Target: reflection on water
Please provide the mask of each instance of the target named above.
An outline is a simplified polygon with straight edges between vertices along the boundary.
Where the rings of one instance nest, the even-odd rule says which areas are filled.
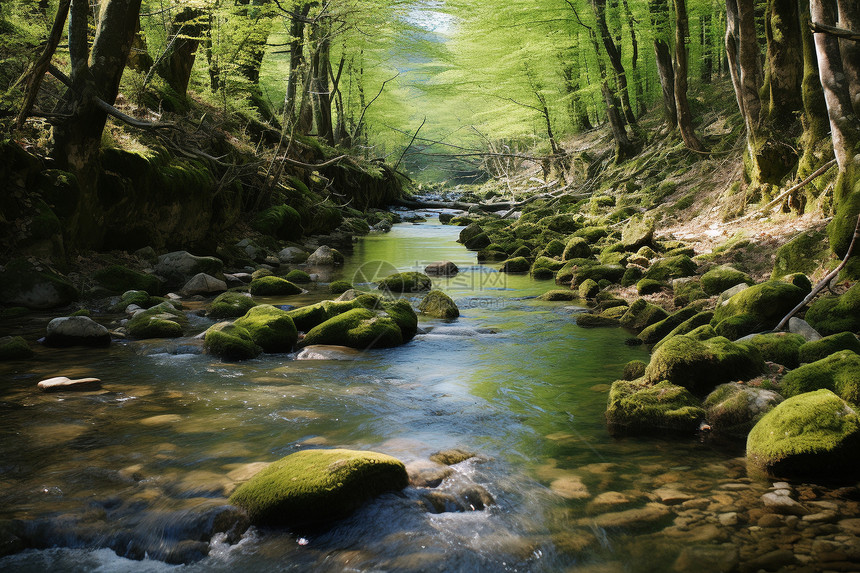
[[[9,520],[25,520],[41,548],[0,559],[0,570],[41,571],[48,567],[71,571],[165,571],[167,561],[201,551],[209,555],[188,570],[322,571],[554,571],[600,565],[608,570],[660,571],[672,566],[685,543],[718,547],[734,541],[743,524],[719,531],[714,517],[761,495],[770,483],[749,481],[737,452],[716,451],[700,442],[610,438],[602,420],[608,383],[617,378],[627,360],[646,358],[646,350],[623,345],[627,333],[616,329],[581,330],[573,324],[571,307],[534,299],[553,284],[477,265],[475,257],[455,242],[459,228],[428,225],[398,225],[390,234],[365,237],[333,279],[368,277],[368,268],[419,270],[430,261],[452,260],[463,270],[458,277],[433,281],[459,303],[462,316],[454,323],[421,318],[424,333],[400,348],[365,352],[351,360],[295,360],[292,356],[268,355],[242,363],[222,363],[202,354],[197,340],[121,342],[108,349],[39,350],[37,361],[0,366],[0,537],[9,531]],[[427,490],[415,488],[381,497],[326,531],[294,533],[252,529],[240,537],[204,527],[218,516],[235,484],[267,463],[303,447],[365,448],[391,454],[410,465],[441,449],[460,447],[480,455],[457,465],[435,494],[455,497],[468,488],[481,487],[495,502],[481,511],[427,512]],[[104,390],[78,394],[38,394],[35,383],[54,375],[100,377]],[[640,510],[621,525],[594,521],[604,513]],[[674,491],[672,512],[654,507],[655,491]],[[324,299],[323,290],[272,302],[293,304]],[[46,316],[15,325],[34,334],[50,318]],[[196,318],[196,333],[210,323]]]

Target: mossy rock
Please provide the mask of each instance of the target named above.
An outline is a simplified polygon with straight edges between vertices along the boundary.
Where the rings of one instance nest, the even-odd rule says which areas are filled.
[[[668,258],[683,255],[691,258],[695,256],[695,251],[692,247],[685,246],[674,248],[669,250],[664,253],[664,257]]]
[[[707,294],[703,289],[700,281],[694,278],[683,278],[672,281],[673,295],[673,302],[678,307],[682,307],[698,300],[708,298]]]
[[[261,278],[266,277],[274,276],[274,273],[270,269],[266,268],[261,268],[254,270],[251,274],[251,279],[253,280]]]
[[[772,276],[774,280],[793,273],[798,273],[810,274],[823,264],[830,254],[826,234],[820,231],[810,230],[801,233],[778,249],[775,256],[775,261]]]
[[[120,265],[113,265],[97,271],[93,276],[95,280],[103,287],[113,292],[122,293],[131,290],[144,291],[151,295],[159,295],[163,284],[156,276],[132,270]]]
[[[617,265],[625,267],[629,258],[629,253],[625,253],[614,251],[609,252],[605,251],[598,254],[598,261],[603,265]]]
[[[303,293],[302,289],[290,281],[283,278],[272,276],[266,276],[251,280],[250,289],[250,293],[255,296],[289,296]]]
[[[161,338],[174,338],[181,337],[188,321],[184,313],[168,302],[163,302],[146,310],[139,312],[127,322],[126,328],[131,336],[138,339]]]
[[[509,255],[505,252],[489,249],[483,249],[477,252],[477,259],[479,263],[490,262],[499,262],[504,261],[508,259]]]
[[[638,360],[632,360],[625,365],[622,378],[626,381],[631,381],[636,380],[644,376],[647,365],[644,361]]]
[[[446,294],[439,290],[431,290],[419,304],[419,312],[432,317],[444,319],[453,319],[459,317],[460,313],[456,303]]]
[[[163,298],[151,296],[145,291],[131,290],[123,293],[120,297],[119,301],[110,308],[111,312],[122,312],[130,305],[135,305],[144,309],[148,309],[167,300]]]
[[[580,284],[584,281],[589,279],[599,282],[605,280],[612,284],[618,283],[624,274],[625,270],[621,265],[609,265],[600,264],[581,268],[574,272],[572,283],[575,286]]]
[[[353,285],[346,281],[335,281],[329,284],[329,292],[333,294],[341,294],[350,290],[353,289]]]
[[[258,304],[252,298],[241,293],[231,292],[226,292],[216,297],[212,303],[207,313],[210,318],[220,319],[229,318],[234,318],[243,316],[252,308]]]
[[[654,294],[661,291],[666,285],[661,281],[645,278],[638,281],[636,286],[637,292],[641,297],[643,295]]]
[[[579,285],[578,292],[580,298],[585,299],[591,299],[597,296],[600,291],[600,288],[597,282],[592,279],[587,279]]]
[[[782,282],[787,282],[794,285],[803,290],[804,294],[807,295],[812,291],[813,286],[808,276],[802,273],[795,273],[781,277]]]
[[[392,319],[400,329],[403,342],[407,342],[413,338],[417,332],[418,328],[418,317],[410,302],[404,299],[400,299],[392,301],[384,300],[372,302],[369,297],[362,295],[355,300],[362,307],[384,312],[384,316]]]
[[[681,323],[673,329],[659,341],[654,346],[654,350],[674,336],[687,334],[695,330],[704,326],[709,326],[713,313],[710,311],[704,311],[696,314]],[[710,335],[708,338],[714,337]]]
[[[626,288],[635,284],[644,277],[645,270],[643,267],[633,264],[629,264],[625,269],[620,282],[621,286]]]
[[[763,327],[762,323],[757,317],[747,314],[740,314],[726,319],[717,324],[714,329],[717,334],[730,340],[736,340],[757,332],[761,331]]]
[[[805,319],[810,325],[823,335],[829,335],[841,332],[860,332],[860,281],[840,296],[829,296],[818,299],[810,307],[806,314]]]
[[[79,294],[77,290],[66,278],[51,270],[44,267],[35,265],[24,259],[16,259],[7,263],[4,270],[0,274],[0,303],[7,305],[25,307],[31,309],[46,309],[59,307],[67,305],[79,299]]]
[[[727,265],[722,265],[709,270],[701,277],[701,286],[705,293],[712,296],[717,295],[736,285],[741,284],[753,285],[754,283],[749,275]]]
[[[584,238],[589,244],[593,244],[605,237],[609,235],[609,229],[604,226],[587,226],[573,233],[574,236]]]
[[[259,213],[254,222],[253,227],[262,233],[288,241],[292,241],[300,239],[303,233],[302,222],[302,218],[298,211],[292,207],[287,205],[280,205],[271,207]]]
[[[633,381],[616,381],[611,386],[606,413],[606,419],[610,432],[614,434],[694,433],[705,416],[705,412],[699,400],[684,388],[665,381],[652,385],[646,385]]]
[[[372,452],[333,449],[329,450],[305,450],[294,453],[270,465],[237,488],[228,502],[245,510],[253,524],[295,527],[322,524],[348,515],[368,500],[388,491],[398,491],[408,486],[408,477],[404,464],[391,456]]]
[[[748,342],[756,347],[764,360],[772,362],[786,366],[790,368],[796,368],[799,364],[799,348],[805,343],[805,339],[802,335],[782,332],[775,332],[753,336]]]
[[[291,351],[297,341],[298,333],[295,324],[287,312],[271,305],[259,305],[252,308],[242,317],[235,321],[235,325],[244,328],[249,334],[253,342],[260,347],[267,353],[285,353]]]
[[[833,478],[856,474],[860,468],[860,457],[856,454],[860,446],[860,420],[854,409],[830,390],[822,389],[788,398],[763,417],[752,429],[747,440],[746,455],[748,464],[772,476],[783,477],[820,477]]]
[[[236,324],[228,322],[221,322],[210,327],[206,332],[204,338],[205,349],[209,353],[225,360],[234,361],[251,359],[259,355],[262,350],[254,341],[248,330]]]
[[[571,259],[573,260],[566,261],[563,267],[556,272],[556,284],[569,284],[571,283],[576,272],[583,268],[590,267],[597,265],[597,261],[588,259]]]
[[[586,238],[574,236],[567,243],[564,248],[562,255],[562,259],[566,261],[579,258],[586,259],[592,257],[592,251],[589,243]]]
[[[284,278],[289,281],[296,284],[306,284],[312,282],[311,276],[307,272],[297,269],[296,269],[289,272]]]
[[[529,272],[531,266],[529,262],[525,257],[520,256],[505,260],[499,272],[512,273],[524,273]]]
[[[458,239],[468,250],[480,250],[485,248],[491,244],[492,242],[489,236],[484,231],[481,226],[475,223],[472,223],[463,229],[460,234]]]
[[[569,234],[579,230],[582,226],[578,218],[571,214],[566,214],[564,213],[545,217],[539,220],[537,224],[541,227],[563,234]]]
[[[708,393],[718,384],[749,379],[761,373],[764,369],[764,362],[753,347],[733,343],[721,337],[700,341],[684,335],[679,335],[671,338],[654,352],[646,369],[645,380],[652,383],[664,380],[683,386],[693,392],[702,395]]]
[[[724,303],[717,306],[712,323],[719,333],[718,325],[727,318],[745,314],[754,317],[758,323],[761,330],[773,328],[778,322],[804,298],[804,292],[796,286],[786,283],[774,281],[767,281],[742,290],[730,298]]]
[[[582,328],[609,327],[617,327],[621,325],[620,319],[618,319],[596,314],[586,313],[579,313],[576,317],[576,325]]]
[[[824,388],[833,391],[843,399],[856,405],[860,405],[860,355],[851,350],[842,350],[813,363],[806,364],[786,374],[782,382],[782,394],[788,397]]]
[[[545,246],[541,254],[547,257],[560,257],[563,255],[566,246],[565,243],[558,239],[553,239]]]
[[[639,333],[638,337],[646,344],[656,344],[681,324],[698,314],[697,310],[692,307],[686,307],[681,309],[661,320],[646,327]]]
[[[843,350],[850,350],[860,355],[860,342],[856,336],[849,332],[844,332],[828,336],[815,341],[806,342],[799,348],[798,355],[799,363],[810,363],[815,362]]]
[[[644,215],[634,215],[623,229],[622,234],[621,242],[624,246],[625,250],[634,251],[641,247],[652,244],[655,228],[655,222],[652,217]]]
[[[319,344],[345,346],[358,349],[383,348],[398,346],[404,342],[401,330],[397,323],[391,318],[365,308],[355,308],[346,312],[339,314],[312,328],[299,343],[300,347]]]
[[[654,262],[645,272],[643,278],[663,281],[667,281],[671,279],[687,277],[695,274],[697,269],[697,265],[689,256],[683,255],[676,256],[660,259]]]
[[[0,362],[7,361],[28,359],[32,357],[34,353],[24,338],[20,336],[6,336],[0,338]]]
[[[563,267],[565,263],[545,256],[542,256],[537,258],[531,267],[530,272],[535,279],[553,279],[558,271]]]
[[[631,305],[621,319],[621,325],[626,328],[636,331],[640,331],[649,326],[657,323],[665,319],[669,316],[665,310],[658,306],[650,303],[643,299],[638,299]]]
[[[685,335],[692,339],[702,341],[717,337],[718,335],[710,324],[705,324],[707,325],[700,326],[692,330]]]
[[[356,308],[366,308],[358,299],[366,297],[373,300],[366,306],[371,306],[377,304],[381,304],[380,299],[374,295],[364,294],[357,298],[348,300],[326,301],[302,307],[294,310],[288,311],[289,316],[292,318],[298,330],[306,332],[318,325],[340,314]]]
[[[762,417],[783,401],[783,397],[773,391],[742,384],[728,383],[716,387],[706,398],[703,405],[706,411],[706,419],[713,433],[722,437],[746,438],[750,431]]]
[[[432,281],[430,277],[423,273],[413,271],[393,274],[381,280],[378,285],[377,289],[388,291],[392,293],[416,293],[428,291],[432,289]]]

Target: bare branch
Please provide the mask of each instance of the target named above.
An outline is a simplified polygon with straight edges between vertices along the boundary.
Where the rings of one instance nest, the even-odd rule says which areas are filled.
[[[860,41],[860,32],[849,30],[812,21],[810,21],[809,26],[813,32],[823,33],[835,36],[839,38],[854,41]]]

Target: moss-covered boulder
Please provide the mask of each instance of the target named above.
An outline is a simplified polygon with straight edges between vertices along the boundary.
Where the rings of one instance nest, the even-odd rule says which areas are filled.
[[[638,360],[634,360],[627,363],[624,368],[622,379],[626,381],[630,381],[638,379],[644,376],[647,365],[644,361]]]
[[[664,338],[678,326],[692,318],[698,314],[697,309],[690,307],[685,307],[668,316],[662,320],[646,327],[639,333],[638,337],[646,344],[655,344]]]
[[[581,269],[588,267],[596,266],[598,264],[596,260],[582,259],[571,259],[573,260],[566,261],[563,267],[556,272],[556,284],[570,284],[573,280],[575,274]]]
[[[587,279],[579,285],[578,292],[580,298],[587,299],[591,299],[597,296],[600,291],[600,288],[597,282],[591,279]]]
[[[754,318],[757,322],[759,330],[771,329],[806,296],[801,289],[794,285],[776,281],[767,281],[742,290],[723,303],[717,306],[712,323],[719,333],[719,325],[723,320],[740,315],[748,315]]]
[[[0,338],[0,362],[4,361],[21,360],[27,359],[33,356],[33,351],[23,337],[19,336],[5,336]]]
[[[465,245],[467,242],[484,233],[484,229],[476,223],[471,223],[464,227],[460,232],[457,241]]]
[[[619,319],[600,314],[584,313],[580,313],[576,315],[576,325],[582,328],[609,327],[617,327],[621,324]]]
[[[94,273],[94,278],[97,283],[108,290],[118,293],[123,293],[130,290],[144,291],[151,295],[159,295],[163,284],[156,276],[132,270],[120,265],[112,265]]]
[[[164,302],[136,314],[128,321],[126,328],[131,336],[138,339],[161,338],[174,338],[181,337],[188,322],[187,318],[183,312],[177,309],[170,302]]]
[[[620,283],[622,287],[628,287],[636,284],[644,276],[645,268],[635,264],[628,264],[622,277]]]
[[[606,413],[606,419],[610,432],[614,434],[643,434],[667,432],[694,433],[706,415],[700,401],[684,388],[665,381],[650,386],[633,381],[616,381],[611,385]]]
[[[820,231],[810,230],[801,233],[778,249],[775,256],[772,278],[777,279],[797,272],[808,274],[816,270],[826,259],[830,255],[829,251],[826,234]]]
[[[167,287],[180,287],[197,274],[202,273],[218,278],[223,278],[223,262],[219,259],[214,257],[198,256],[193,255],[186,251],[176,251],[159,256],[155,268],[156,274],[164,278],[167,282]]]
[[[644,278],[636,283],[637,292],[640,296],[654,294],[661,291],[666,286],[664,282],[651,279]]]
[[[306,272],[302,270],[298,269],[294,269],[287,274],[284,278],[289,281],[295,284],[304,284],[311,283],[312,279],[310,275]]]
[[[546,244],[541,254],[543,256],[550,257],[551,258],[562,257],[566,247],[565,243],[558,239],[553,239]]]
[[[245,483],[239,486],[229,499],[230,503],[245,510],[254,524],[276,526],[300,526],[317,525],[346,516],[368,500],[385,492],[401,490],[408,485],[408,477],[404,464],[393,457],[373,452],[334,449],[330,450],[306,450],[294,453],[268,466]]]
[[[505,261],[500,269],[500,272],[511,273],[524,273],[529,272],[531,266],[528,260],[524,257],[521,256],[508,259]]]
[[[297,210],[288,205],[276,205],[265,210],[259,213],[253,223],[253,227],[262,233],[276,237],[284,240],[291,241],[300,239],[303,233],[302,220],[301,216]]]
[[[419,305],[419,312],[432,317],[444,319],[453,319],[459,317],[460,313],[456,303],[446,294],[439,290],[432,290],[423,298]]]
[[[727,383],[716,387],[704,400],[704,406],[706,413],[706,419],[713,433],[720,436],[745,438],[756,423],[768,412],[783,401],[783,397],[770,390],[737,383]]]
[[[843,332],[812,341],[806,342],[799,348],[798,355],[800,363],[812,363],[843,350],[850,350],[860,355],[860,341],[857,336],[849,332]]]
[[[645,328],[666,319],[669,315],[664,309],[643,299],[638,299],[631,305],[621,319],[621,325],[626,328],[636,331],[640,331]]]
[[[49,309],[67,305],[79,298],[79,294],[77,290],[65,277],[43,265],[38,265],[24,259],[16,259],[7,263],[0,271],[0,303],[5,305],[25,307],[31,309]]]
[[[786,366],[790,368],[796,368],[799,364],[799,349],[806,342],[802,335],[783,332],[773,332],[775,333],[758,334],[749,339],[748,343],[756,347],[764,360],[772,362]]]
[[[687,277],[694,275],[697,269],[697,265],[689,256],[683,255],[678,255],[671,257],[660,259],[652,263],[650,267],[644,273],[643,278],[661,281],[667,281],[671,279]]]
[[[761,322],[757,317],[747,314],[741,314],[724,319],[714,327],[716,333],[730,340],[736,340],[763,330]]]
[[[697,394],[702,395],[709,393],[716,385],[727,382],[747,380],[761,373],[764,369],[764,362],[753,347],[733,343],[722,337],[711,338],[703,342],[684,335],[679,335],[671,338],[652,354],[645,375],[646,382],[653,383],[665,380],[684,387]]]
[[[318,248],[307,258],[306,263],[312,266],[335,266],[344,264],[345,259],[344,255],[337,250],[325,245],[323,245]]]
[[[803,365],[788,373],[783,379],[781,388],[783,395],[788,397],[824,388],[833,391],[843,399],[860,406],[860,355],[850,350],[842,350],[815,362]]]
[[[852,286],[849,290],[840,296],[829,296],[818,299],[810,307],[806,314],[805,320],[814,328],[823,335],[835,334],[839,332],[860,332],[860,281]]]
[[[259,355],[262,350],[254,341],[249,331],[241,326],[228,322],[222,322],[214,325],[207,330],[204,337],[204,344],[207,352],[225,360],[234,361],[251,359]]]
[[[564,262],[543,256],[537,258],[531,266],[530,271],[531,274],[534,278],[542,280],[554,278],[558,270],[564,266]]]
[[[586,226],[574,232],[574,236],[585,238],[590,244],[594,244],[609,234],[609,228],[605,226]]]
[[[570,239],[565,246],[562,255],[562,259],[566,261],[579,258],[586,259],[592,257],[592,251],[589,243],[585,238],[575,236],[570,238]]]
[[[364,308],[355,308],[331,318],[309,330],[303,339],[299,343],[300,347],[320,344],[345,346],[358,349],[383,348],[398,346],[404,342],[403,335],[398,324],[390,316],[381,316],[378,312]]]
[[[695,328],[685,335],[694,340],[702,341],[717,337],[718,335],[711,325],[709,324]]]
[[[253,279],[250,285],[250,293],[255,296],[289,296],[303,293],[301,287],[283,278],[272,276],[267,276]]]
[[[560,289],[555,289],[546,292],[539,296],[538,300],[554,302],[557,301],[570,301],[577,300],[578,296],[575,291]]]
[[[856,412],[849,404],[829,390],[822,389],[789,398],[777,406],[754,426],[747,439],[746,454],[748,464],[759,469],[772,476],[783,477],[822,477],[833,478],[847,474],[856,474],[860,468],[860,457],[856,454],[860,446],[860,421]]]
[[[377,288],[381,290],[399,294],[406,293],[416,293],[429,291],[432,287],[432,280],[426,274],[418,272],[404,272],[390,275],[380,281]]]
[[[207,316],[217,319],[234,318],[243,316],[252,308],[258,304],[249,296],[243,293],[231,292],[226,292],[215,298],[207,312]]]
[[[353,289],[353,285],[346,281],[335,281],[329,284],[329,292],[332,294],[341,294]]]
[[[242,317],[235,321],[235,325],[247,330],[253,342],[260,347],[267,353],[283,353],[291,351],[297,341],[298,335],[297,328],[287,312],[271,305],[259,305],[252,308]]]
[[[111,312],[122,312],[132,304],[141,308],[146,309],[166,301],[168,299],[150,296],[147,292],[131,290],[125,292],[120,296],[119,300],[110,307]]]
[[[576,286],[589,279],[599,282],[605,280],[612,284],[618,283],[624,275],[625,270],[623,266],[616,264],[598,264],[595,265],[580,267],[573,273],[573,277],[571,283]]]
[[[490,248],[479,250],[477,254],[477,259],[479,263],[492,262],[501,262],[507,260],[509,256],[506,252]]]
[[[687,334],[697,329],[709,324],[713,314],[711,311],[704,311],[696,314],[681,323],[673,329],[655,344],[654,348],[655,350],[673,336]]]
[[[807,295],[812,291],[813,286],[811,281],[807,275],[803,273],[792,273],[781,278],[782,282],[787,282],[796,286],[799,288]]]
[[[382,300],[378,302],[371,303],[369,298],[365,296],[361,296],[356,299],[357,303],[372,310],[380,311],[386,316],[394,321],[400,329],[403,342],[407,342],[413,338],[417,332],[418,326],[418,317],[410,302],[404,299],[400,299],[392,301],[388,300]]]
[[[702,288],[706,294],[713,296],[717,295],[734,286],[741,284],[753,285],[754,283],[749,275],[728,265],[721,265],[713,268],[707,271],[701,278],[701,284]]]
[[[684,307],[695,301],[707,298],[709,297],[702,287],[700,280],[693,278],[683,278],[673,280],[672,284],[673,294],[673,301],[676,307]]]
[[[655,230],[655,222],[652,217],[645,215],[635,215],[629,221],[622,231],[621,243],[627,251],[635,251],[641,247],[649,245],[652,243]]]

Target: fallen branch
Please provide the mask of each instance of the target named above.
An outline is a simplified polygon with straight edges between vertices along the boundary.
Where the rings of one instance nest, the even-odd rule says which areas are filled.
[[[852,239],[845,256],[839,265],[819,282],[804,299],[804,300],[788,313],[775,328],[776,331],[781,331],[793,316],[805,306],[821,291],[829,285],[831,280],[837,276],[841,270],[845,267],[860,236],[860,215],[858,218]]]
[[[814,32],[824,33],[835,36],[839,38],[855,41],[860,41],[860,32],[849,30],[812,21],[809,24],[810,29]]]
[[[310,164],[298,161],[285,156],[286,157],[280,158],[285,162],[294,166],[312,170],[316,170],[334,165],[347,158],[348,158],[348,155],[341,155],[320,164]]]

